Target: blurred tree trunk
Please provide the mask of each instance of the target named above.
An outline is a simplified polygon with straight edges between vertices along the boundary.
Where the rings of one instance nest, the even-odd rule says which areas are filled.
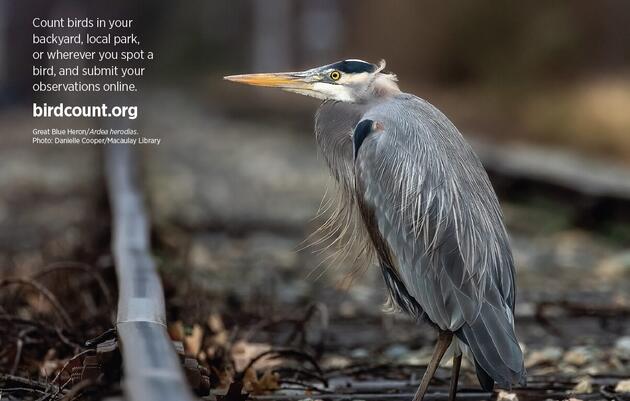
[[[300,37],[301,41],[300,52],[300,60],[304,65],[313,66],[331,62],[339,56],[340,48],[342,44],[342,39],[344,34],[343,30],[342,17],[339,2],[332,0],[303,0],[300,19]]]
[[[8,67],[7,63],[8,53],[8,32],[7,34],[8,26],[7,22],[8,20],[7,16],[8,12],[7,8],[8,6],[7,1],[3,0],[0,0],[0,92],[6,89],[8,78],[7,73]]]
[[[629,54],[628,39],[630,39],[630,35],[628,35],[628,25],[630,22],[630,4],[627,2],[616,2],[606,1],[603,5],[605,16],[605,20],[603,24],[605,38],[603,46],[603,55],[608,65],[613,67],[624,64]]]
[[[292,18],[291,11],[291,0],[253,0],[253,52],[252,63],[253,71],[262,72],[286,70],[291,64],[292,59],[291,54],[291,22]]]

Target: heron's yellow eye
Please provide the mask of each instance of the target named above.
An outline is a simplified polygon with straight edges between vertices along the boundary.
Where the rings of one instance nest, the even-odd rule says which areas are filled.
[[[335,70],[330,73],[330,77],[331,79],[336,81],[340,79],[341,75],[341,73],[340,72]]]

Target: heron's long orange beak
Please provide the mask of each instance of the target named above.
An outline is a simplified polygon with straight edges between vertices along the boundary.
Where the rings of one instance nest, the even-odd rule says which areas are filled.
[[[301,76],[296,73],[270,73],[250,74],[226,76],[223,78],[226,80],[255,86],[272,87],[287,89],[308,89],[310,86],[305,80],[303,75]]]

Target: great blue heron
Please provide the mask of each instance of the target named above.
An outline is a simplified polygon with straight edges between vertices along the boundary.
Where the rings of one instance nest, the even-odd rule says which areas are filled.
[[[439,110],[423,99],[400,91],[395,75],[384,72],[384,60],[378,65],[355,59],[350,59],[300,72],[253,74],[228,76],[224,79],[251,85],[274,87],[324,100],[316,114],[315,135],[322,154],[343,195],[340,209],[350,213],[355,209],[362,220],[366,241],[375,252],[391,298],[399,308],[418,320],[425,319],[439,331],[433,355],[414,398],[421,401],[440,362],[451,343],[454,353],[449,399],[455,399],[462,353],[469,355],[475,363],[477,376],[483,389],[490,391],[497,384],[506,388],[526,380],[523,357],[514,329],[515,275],[513,259],[498,200],[485,171],[476,155],[451,121]]]

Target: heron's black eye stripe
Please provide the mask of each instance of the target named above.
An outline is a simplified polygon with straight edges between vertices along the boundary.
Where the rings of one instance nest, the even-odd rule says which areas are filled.
[[[354,155],[354,159],[356,159],[359,149],[363,142],[372,131],[373,124],[373,120],[368,119],[360,121],[356,127],[352,138],[353,142]]]

